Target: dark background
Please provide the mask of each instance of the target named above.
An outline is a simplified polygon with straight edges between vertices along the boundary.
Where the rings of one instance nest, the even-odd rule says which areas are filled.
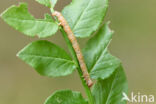
[[[142,94],[152,94],[156,96],[156,0],[110,0],[109,5],[109,9],[105,21],[111,20],[111,27],[115,32],[112,42],[109,48],[112,54],[118,57],[122,60],[125,71],[127,75],[129,84],[129,92],[134,91],[135,93],[139,92]],[[37,38],[31,38],[26,36],[15,30],[9,26],[0,19],[0,104],[43,104],[44,100],[56,90],[59,89],[71,89],[77,91],[81,91],[85,97],[84,89],[81,84],[79,77],[76,72],[68,77],[56,78],[47,78],[41,76],[37,73],[30,67],[22,61],[16,57],[16,53],[26,45],[30,42],[39,39]],[[47,12],[50,13],[49,9],[39,4],[33,0],[0,0],[0,12],[3,12],[7,8],[14,4],[18,4],[18,2],[24,1],[28,3],[30,12],[37,18],[43,18],[43,14]],[[68,49],[62,37],[59,32],[54,36],[47,39],[61,46],[66,49]],[[59,0],[59,1],[55,9],[60,11],[64,6],[68,4],[71,0]],[[83,47],[87,39],[79,39],[82,48]]]

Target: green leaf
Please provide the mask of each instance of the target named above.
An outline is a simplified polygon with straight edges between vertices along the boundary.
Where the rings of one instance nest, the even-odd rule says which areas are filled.
[[[122,98],[123,98],[122,93],[127,93],[128,91],[128,86],[125,74],[121,65],[120,67],[118,67],[116,71],[108,78],[104,80],[101,80],[97,81],[97,82],[94,86],[92,90],[92,93],[95,99],[96,104],[126,104],[126,101],[123,101]]]
[[[54,8],[57,2],[57,0],[36,0],[37,2],[48,7],[52,7],[51,6]]]
[[[52,7],[51,6],[50,0],[36,0],[37,2],[48,7]]]
[[[51,16],[51,14],[50,16],[47,12],[45,15],[45,20],[49,21],[50,22],[54,22],[54,21]]]
[[[48,98],[44,104],[89,104],[87,102],[82,96],[79,92],[75,92],[70,90],[61,90],[63,91],[58,91],[53,94],[53,95]]]
[[[104,24],[94,37],[89,40],[86,46],[83,51],[86,64],[87,64],[88,69],[90,73],[90,76],[94,79],[99,79],[97,78],[104,79],[110,76],[120,64],[120,60],[113,56],[109,53],[108,54],[107,48],[112,38],[113,32],[109,29],[108,25],[109,23],[105,24]]]
[[[49,42],[45,40],[39,40],[41,41],[36,41],[30,44],[20,51],[17,56],[27,63],[28,64],[34,68],[35,68],[38,73],[44,76],[54,77],[65,76],[70,74],[76,69],[76,65],[74,63],[71,59],[69,55],[62,49],[52,43]]]
[[[76,36],[77,37],[87,37],[91,35],[92,33],[96,31],[103,20],[107,10],[108,4],[108,0],[73,0],[71,4],[64,8],[62,12],[63,14],[63,15],[69,24],[72,30]]]
[[[40,38],[44,38],[52,35],[56,33],[58,29],[58,25],[51,19],[53,18],[49,19],[51,18],[46,19],[48,18],[42,19],[35,19],[28,11],[27,4],[23,3],[22,2],[19,6],[15,6],[15,5],[12,6],[3,13],[2,14],[1,16],[3,20],[11,26],[15,28],[17,30],[25,34],[25,35],[32,36],[32,37],[36,35],[40,37]]]
[[[110,76],[120,64],[120,63],[119,59],[118,59],[110,54],[111,53],[105,52],[104,52],[101,60],[100,58],[99,60],[93,68],[91,72],[90,71],[90,76],[94,79],[104,79]]]
[[[53,8],[54,8],[57,2],[57,0],[51,0],[51,4]]]

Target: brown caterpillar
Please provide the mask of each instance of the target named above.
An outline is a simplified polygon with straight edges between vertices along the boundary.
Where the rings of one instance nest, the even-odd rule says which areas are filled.
[[[66,32],[69,39],[72,44],[73,47],[77,56],[81,69],[83,73],[83,76],[89,88],[90,87],[94,84],[93,83],[90,77],[85,63],[84,60],[83,56],[78,43],[76,38],[70,27],[67,22],[63,16],[60,12],[55,11],[52,15],[52,16],[56,16],[58,19],[60,23],[60,24],[63,28],[65,32]]]

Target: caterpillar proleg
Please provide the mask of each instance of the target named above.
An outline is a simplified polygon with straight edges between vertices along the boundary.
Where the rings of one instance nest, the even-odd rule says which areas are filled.
[[[60,22],[60,24],[63,28],[65,32],[66,32],[69,39],[72,45],[72,46],[74,49],[78,59],[81,70],[82,70],[83,76],[89,88],[90,87],[94,84],[93,83],[89,75],[86,64],[85,64],[83,56],[78,43],[76,38],[70,27],[67,22],[63,16],[60,12],[54,11],[56,12],[52,13],[52,15],[57,17],[59,22]]]

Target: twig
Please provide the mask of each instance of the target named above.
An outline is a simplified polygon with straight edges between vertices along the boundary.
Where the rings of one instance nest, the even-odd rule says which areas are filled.
[[[79,63],[80,66],[83,74],[83,76],[89,88],[90,87],[94,84],[93,83],[90,77],[85,63],[84,60],[83,56],[78,43],[76,38],[70,27],[67,22],[63,16],[60,12],[54,11],[56,12],[52,13],[52,15],[57,17],[59,22],[60,22],[60,24],[63,28],[67,34],[68,37],[74,49],[78,59]]]

